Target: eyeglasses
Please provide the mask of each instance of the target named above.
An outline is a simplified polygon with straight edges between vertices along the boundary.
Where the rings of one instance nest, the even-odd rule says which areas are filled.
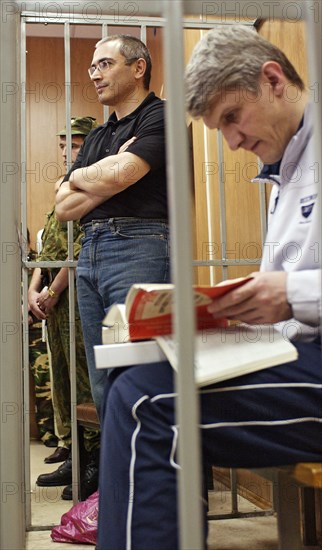
[[[98,65],[91,65],[88,70],[89,76],[92,77],[96,70],[98,70],[102,73],[108,69],[109,69],[113,62],[106,58],[102,58],[97,64]],[[135,60],[136,62],[139,58],[135,57],[131,58],[125,59],[125,65],[131,65]]]
[[[97,65],[91,65],[88,70],[89,76],[91,77],[97,69],[102,73],[108,69],[111,63],[108,59],[104,58],[99,61]]]

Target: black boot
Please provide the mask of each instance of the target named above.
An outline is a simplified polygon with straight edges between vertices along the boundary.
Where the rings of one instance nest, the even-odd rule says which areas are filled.
[[[90,496],[98,489],[99,471],[99,457],[96,452],[96,456],[93,453],[91,459],[85,469],[84,475],[81,480],[80,487],[80,500],[84,501]]]
[[[90,452],[88,462],[84,470],[81,474],[80,487],[80,500],[83,501],[93,494],[98,488],[98,484],[99,470],[98,466],[99,464],[99,450]],[[72,484],[67,485],[62,492],[62,500],[72,500]]]
[[[60,465],[58,469],[52,473],[46,474],[42,474],[38,476],[36,483],[39,486],[62,486],[70,484],[72,481],[72,460],[70,455],[64,463]]]

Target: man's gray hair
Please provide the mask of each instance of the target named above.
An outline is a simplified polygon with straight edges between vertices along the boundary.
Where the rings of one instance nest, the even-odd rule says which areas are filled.
[[[186,69],[185,79],[186,83],[186,103],[187,111],[195,118],[206,115],[211,108],[225,91],[245,90],[255,93],[259,93],[259,81],[262,65],[269,60],[279,63],[287,79],[301,90],[304,90],[304,83],[284,53],[278,48],[259,35],[254,28],[241,25],[226,25],[228,26],[217,27],[206,33],[194,49]]]

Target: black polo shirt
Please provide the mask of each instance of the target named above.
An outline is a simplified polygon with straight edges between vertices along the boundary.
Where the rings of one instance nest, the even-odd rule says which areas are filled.
[[[127,151],[137,155],[148,163],[150,167],[150,171],[136,183],[109,199],[91,211],[81,219],[82,225],[95,219],[101,219],[117,217],[131,217],[161,219],[167,219],[167,196],[166,173],[164,104],[152,91],[139,106],[133,112],[118,121],[114,112],[106,123],[94,130],[87,136],[72,168],[64,180],[68,180],[73,170],[91,165],[109,155],[116,155],[121,145],[134,136],[138,139],[128,147]],[[131,166],[130,171],[136,168]]]

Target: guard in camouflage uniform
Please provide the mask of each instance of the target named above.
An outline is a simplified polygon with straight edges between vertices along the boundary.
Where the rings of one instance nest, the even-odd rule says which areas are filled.
[[[68,268],[60,268],[40,269],[36,268],[29,286],[28,300],[31,311],[39,319],[46,319],[47,325],[49,346],[51,351],[52,385],[53,405],[63,427],[63,435],[59,445],[54,454],[65,457],[61,450],[70,450],[71,440],[70,365],[69,324]],[[66,260],[68,247],[67,223],[57,221],[54,208],[49,214],[42,236],[42,249],[38,260],[47,261]],[[76,381],[77,403],[93,402],[90,386],[81,325],[77,303],[77,297],[75,292],[75,331],[76,353]],[[99,432],[86,429],[84,433],[84,445],[89,457],[87,468],[81,481],[81,497],[85,498],[97,489]],[[72,499],[71,485],[72,481],[71,454],[67,459],[55,472],[40,475],[37,480],[37,484],[41,486],[56,486],[67,485],[62,494],[64,499]],[[90,117],[72,119],[71,123],[72,141],[72,160],[74,161],[85,137],[97,124],[95,120]],[[74,248],[74,256],[77,260],[81,245],[82,232],[78,222],[74,222],[73,234]],[[66,131],[62,130],[59,134],[62,153],[66,162]],[[60,181],[55,185],[58,188]]]

